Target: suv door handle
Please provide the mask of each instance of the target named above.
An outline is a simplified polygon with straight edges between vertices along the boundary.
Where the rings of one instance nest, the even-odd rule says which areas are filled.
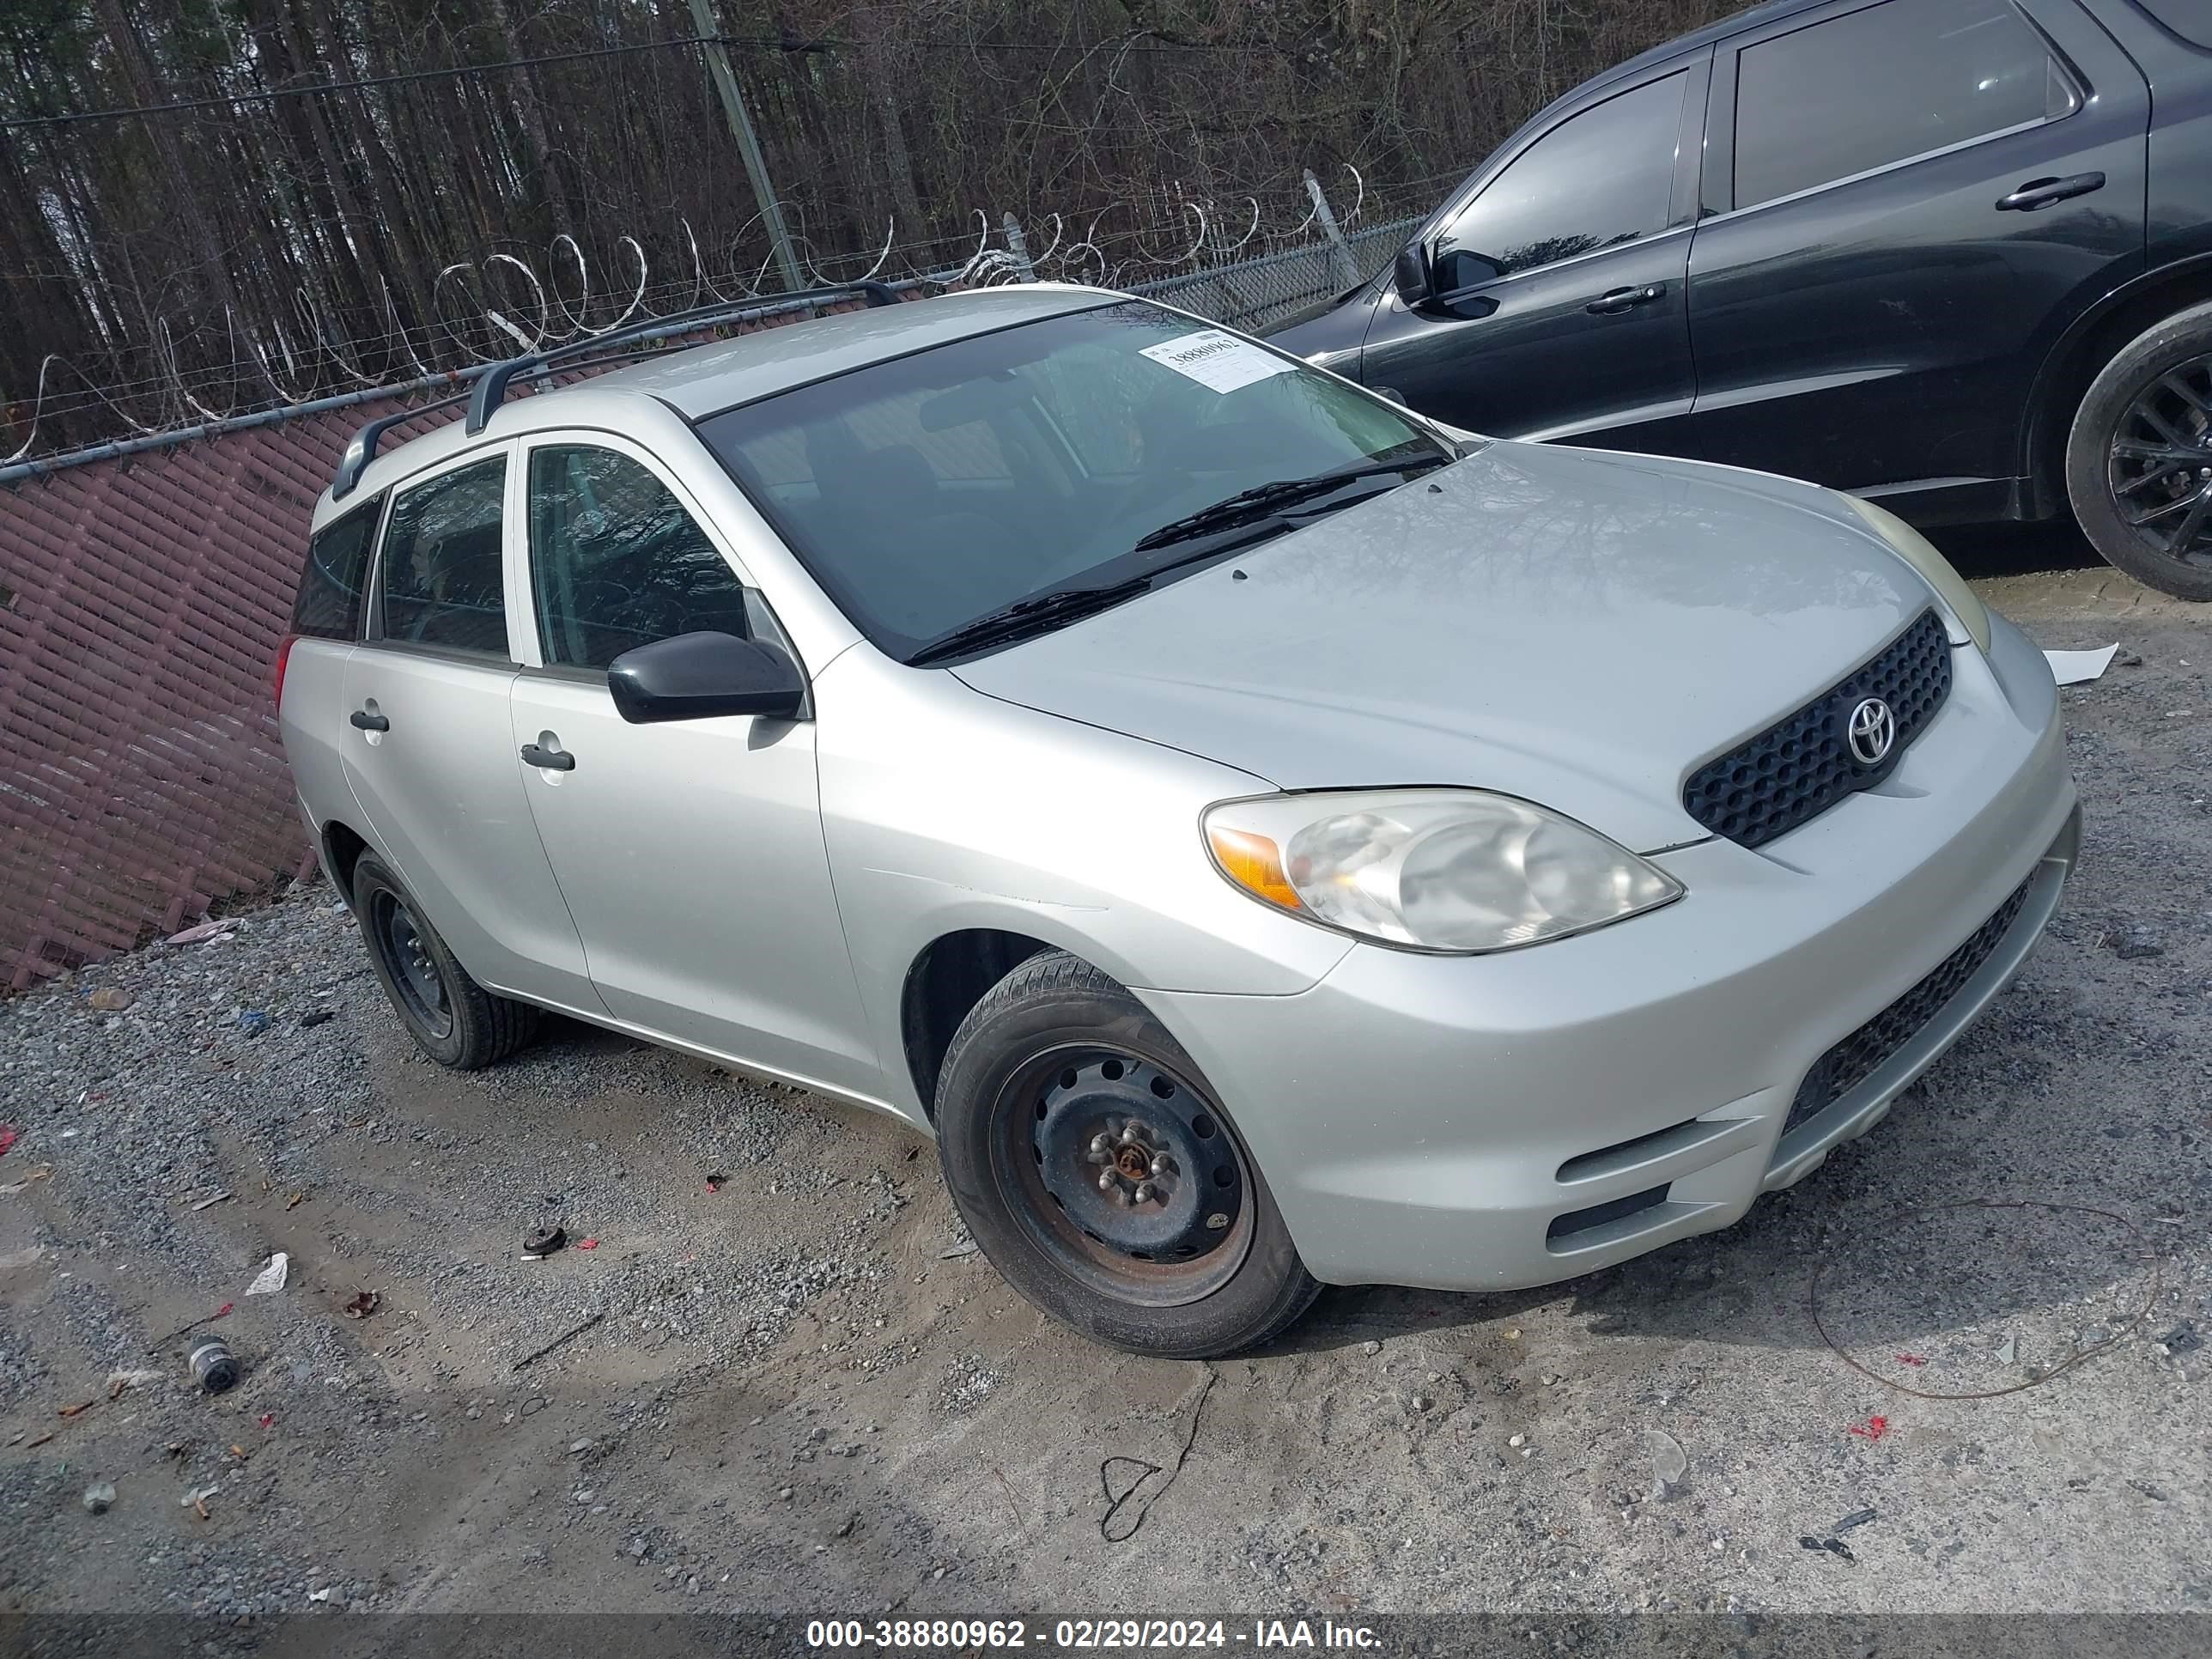
[[[355,728],[366,732],[385,732],[390,729],[390,721],[387,716],[357,708],[349,714],[349,722]]]
[[[1588,313],[1602,315],[1619,314],[1640,306],[1654,303],[1664,298],[1665,289],[1664,284],[1654,283],[1641,286],[1619,288],[1607,292],[1587,304],[1585,309]]]
[[[2051,177],[2028,181],[1994,204],[1997,210],[2035,211],[2069,198],[2089,193],[2102,187],[2106,180],[2103,172],[2089,172],[2066,177]]]
[[[573,754],[558,749],[547,749],[534,743],[521,746],[520,757],[525,763],[538,768],[565,772],[575,769],[575,758]]]

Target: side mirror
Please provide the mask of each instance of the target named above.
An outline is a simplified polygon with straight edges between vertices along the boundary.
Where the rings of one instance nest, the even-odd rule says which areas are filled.
[[[1500,280],[1504,273],[1499,263],[1488,256],[1465,250],[1455,250],[1440,260],[1439,287],[1444,295],[1456,295],[1468,289],[1486,286]]]
[[[777,645],[720,632],[702,631],[672,636],[623,653],[608,667],[608,686],[617,710],[628,723],[641,724],[744,714],[785,719],[795,718],[803,705],[806,686],[796,665]]]
[[[1415,240],[1401,248],[1395,257],[1393,268],[1393,286],[1399,298],[1409,308],[1417,308],[1432,297],[1433,292],[1427,260],[1420,244]]]

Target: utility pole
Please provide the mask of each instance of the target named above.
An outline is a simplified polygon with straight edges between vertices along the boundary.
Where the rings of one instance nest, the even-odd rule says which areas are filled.
[[[797,260],[752,124],[720,36],[721,32],[707,0],[688,0],[716,90],[742,158],[772,243],[786,289],[795,292],[804,286]]]
[[[1339,285],[1348,287],[1358,285],[1359,277],[1346,239],[1319,180],[1310,168],[1304,171],[1303,181],[1328,244],[1331,265]]]

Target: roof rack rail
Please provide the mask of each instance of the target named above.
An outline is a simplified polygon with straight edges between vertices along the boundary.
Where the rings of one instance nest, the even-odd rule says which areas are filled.
[[[747,301],[744,305],[720,304],[675,313],[625,329],[597,335],[545,351],[501,362],[483,371],[470,391],[385,416],[364,425],[351,440],[339,462],[332,486],[333,500],[349,495],[375,455],[383,435],[392,428],[415,417],[465,402],[470,405],[465,428],[470,436],[480,433],[501,404],[513,379],[562,361],[624,343],[691,332],[718,323],[755,316],[795,303],[862,296],[871,307],[899,305],[899,295],[890,284],[871,278]],[[625,360],[651,355],[648,351],[620,354]]]
[[[628,329],[599,335],[546,351],[511,359],[491,367],[477,382],[466,419],[466,431],[471,436],[481,432],[501,403],[512,379],[563,359],[616,344],[675,333],[690,332],[724,319],[733,319],[796,302],[863,295],[871,308],[901,304],[896,293],[887,284],[873,279],[805,289],[735,307],[725,305],[679,313]]]
[[[338,463],[331,488],[333,500],[342,500],[352,492],[374,457],[385,434],[392,428],[415,418],[466,402],[472,393],[466,391],[419,406],[402,410],[372,421],[359,429],[349,441]]]

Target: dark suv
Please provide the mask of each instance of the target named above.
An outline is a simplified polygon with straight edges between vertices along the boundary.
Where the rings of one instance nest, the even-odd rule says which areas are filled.
[[[1376,280],[1273,334],[1285,345],[1450,422],[1482,432],[1671,453],[1790,474],[1857,492],[1920,524],[2055,516],[2069,503],[2091,541],[2111,562],[2170,593],[2212,600],[2212,0],[1777,0],[1647,53],[1595,79],[1541,112],[1484,163]]]

